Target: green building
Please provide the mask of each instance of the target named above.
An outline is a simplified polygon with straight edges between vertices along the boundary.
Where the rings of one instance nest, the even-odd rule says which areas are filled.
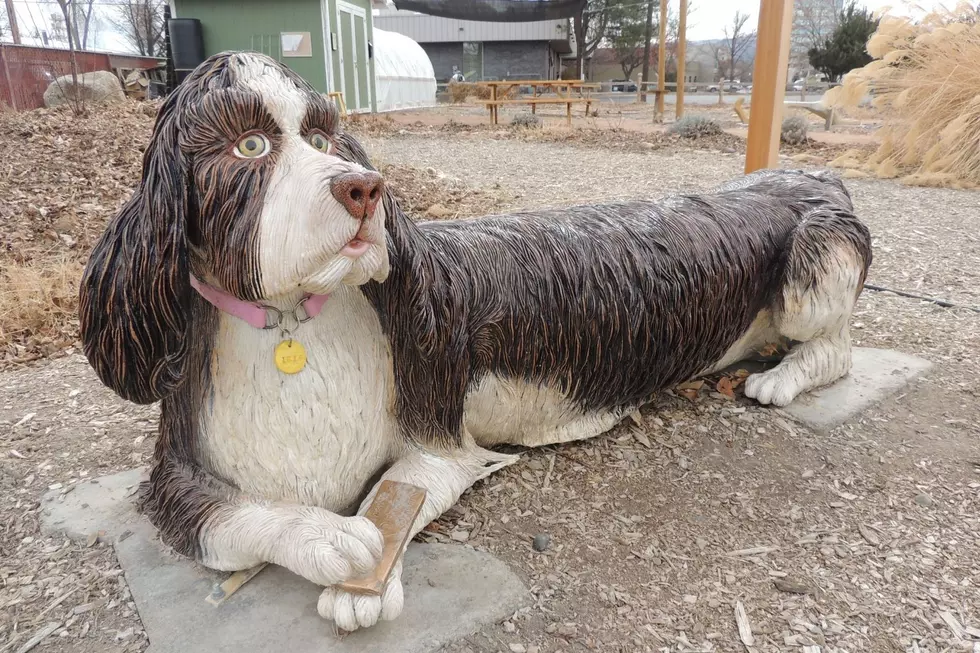
[[[307,80],[320,92],[341,91],[348,112],[373,112],[378,110],[375,87],[375,66],[373,54],[374,32],[371,0],[170,0],[173,18],[195,18],[201,21],[205,57],[226,50],[247,50],[261,52],[281,61]],[[384,0],[375,0],[383,6]]]

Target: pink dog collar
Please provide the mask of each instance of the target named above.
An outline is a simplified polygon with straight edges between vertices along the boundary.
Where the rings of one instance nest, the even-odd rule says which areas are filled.
[[[288,331],[284,325],[284,318],[291,315],[296,320],[296,326],[309,320],[318,315],[329,295],[306,294],[292,310],[282,311],[274,307],[262,304],[249,302],[239,299],[228,293],[203,283],[191,274],[190,279],[192,287],[207,301],[222,311],[239,318],[255,328],[264,329],[278,328]],[[303,316],[298,313],[301,309]]]

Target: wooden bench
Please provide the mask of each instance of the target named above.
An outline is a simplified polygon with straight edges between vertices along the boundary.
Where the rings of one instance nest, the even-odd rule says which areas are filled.
[[[833,107],[828,107],[819,102],[789,101],[784,101],[784,106],[794,108],[799,108],[804,109],[823,118],[825,122],[825,131],[830,131],[835,122],[835,111]]]
[[[573,104],[585,104],[585,109],[586,115],[588,115],[593,99],[585,97],[564,97],[554,98],[535,96],[534,97],[508,100],[488,100],[481,102],[487,106],[490,111],[491,125],[498,125],[499,114],[498,109],[500,105],[531,104],[533,115],[537,104],[549,104],[566,105],[566,124],[570,126],[572,114],[571,109]]]

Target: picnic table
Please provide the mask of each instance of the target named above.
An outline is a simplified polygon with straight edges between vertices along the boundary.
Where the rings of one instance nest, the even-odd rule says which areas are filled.
[[[571,108],[573,104],[584,103],[587,115],[592,102],[591,93],[599,85],[579,80],[510,80],[500,81],[481,82],[490,87],[491,97],[485,103],[489,110],[492,125],[498,124],[500,105],[519,104],[530,104],[532,113],[536,113],[536,105],[541,104],[566,104],[566,123],[571,125]],[[531,87],[532,96],[513,99],[498,99],[514,87]],[[553,92],[555,97],[545,97],[543,93]]]

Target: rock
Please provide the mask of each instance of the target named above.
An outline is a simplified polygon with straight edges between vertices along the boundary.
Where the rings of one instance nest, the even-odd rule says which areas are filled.
[[[79,483],[74,493],[62,495],[60,490],[47,492],[42,502],[41,532],[83,541],[92,530],[104,531],[106,541],[112,542],[136,609],[141,617],[149,643],[148,653],[240,653],[244,651],[288,650],[292,653],[350,653],[373,650],[388,653],[427,653],[509,617],[529,601],[528,592],[516,575],[501,561],[467,546],[440,544],[411,544],[405,552],[403,574],[405,609],[399,618],[337,638],[331,634],[331,625],[320,618],[315,609],[321,588],[277,566],[270,565],[215,609],[204,602],[216,582],[222,582],[228,574],[214,572],[176,555],[160,543],[157,531],[134,510],[132,494],[144,475],[141,469]],[[132,646],[134,630],[122,633]],[[84,637],[90,626],[86,622],[79,636]],[[112,602],[107,607],[107,611],[119,604]]]
[[[827,432],[861,413],[866,409],[900,390],[912,380],[931,369],[932,365],[929,361],[893,350],[856,347],[852,350],[853,364],[849,374],[833,384],[804,393],[782,410],[817,432]]]
[[[509,646],[509,650],[513,653],[526,653],[527,650],[525,646],[519,643],[511,643]]]
[[[934,507],[935,503],[934,499],[929,495],[925,493],[921,493],[914,498],[915,503],[922,507],[927,508]]]
[[[573,637],[577,635],[577,624],[573,623],[562,624],[557,630],[558,634],[567,637]]]
[[[502,624],[504,632],[508,633],[512,633],[516,632],[516,626],[510,621],[506,621]]]
[[[455,213],[443,205],[438,203],[428,207],[425,216],[438,219],[451,217]]]
[[[99,104],[120,103],[125,101],[126,97],[119,79],[112,72],[104,71],[95,71],[77,75],[77,86],[73,85],[72,75],[67,75],[56,78],[48,87],[43,94],[44,103],[46,107],[55,107],[63,105],[76,98],[84,104]]]
[[[544,534],[539,534],[534,537],[532,545],[535,551],[542,552],[548,549],[551,539],[550,535]]]

